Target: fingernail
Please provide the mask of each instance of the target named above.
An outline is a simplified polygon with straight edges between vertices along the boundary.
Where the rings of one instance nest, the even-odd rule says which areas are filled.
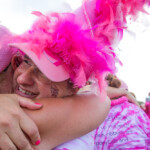
[[[34,103],[37,105],[41,105],[43,104],[38,103]]]
[[[40,144],[40,140],[39,140],[35,142],[35,145],[39,145]]]

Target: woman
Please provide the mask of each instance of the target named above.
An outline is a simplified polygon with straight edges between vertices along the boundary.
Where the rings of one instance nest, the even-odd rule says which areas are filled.
[[[81,81],[80,79],[80,82],[77,82],[78,81],[76,77],[76,75],[75,77],[73,73],[72,75],[72,78],[75,83],[79,86],[79,83],[82,85],[84,85],[86,80],[87,79],[83,78],[84,80]],[[104,43],[104,45],[108,48],[107,46],[110,46],[111,41],[110,43],[109,39],[110,40],[113,38],[108,38]],[[104,73],[105,68],[106,69],[105,67],[108,65],[105,61],[104,64],[100,67],[102,67],[101,69],[102,69],[101,71],[99,70],[101,73]],[[114,69],[114,67],[110,62],[109,66],[110,65],[107,69],[110,71],[110,70]],[[94,34],[98,36],[96,37],[99,37],[99,32],[97,31],[100,31],[98,27],[98,30],[95,30],[98,32],[94,32],[98,34]],[[101,39],[100,41],[106,40],[105,39],[105,37],[107,37],[107,34],[106,35],[104,34],[103,35],[104,39],[100,38]],[[62,43],[63,44],[64,41],[62,40],[63,41],[58,41],[56,42],[56,46],[57,44],[57,42],[61,42],[60,43],[59,47],[60,45],[62,46],[64,46],[64,45],[61,45]],[[82,69],[81,67],[81,74],[78,75],[82,75],[80,76],[84,77],[84,73],[83,75],[82,72],[83,74]],[[99,74],[95,77],[99,80],[100,82]],[[108,60],[112,61],[111,60],[111,58],[108,54]],[[47,17],[45,18],[43,15],[43,20],[43,21],[47,21],[45,20]],[[38,13],[35,14],[41,16],[42,16],[42,14]],[[28,93],[30,92],[23,91],[23,89],[21,89],[23,93],[24,92]],[[60,65],[58,61],[58,64],[56,62],[56,66],[57,65]],[[103,30],[106,32],[104,32],[102,33],[109,33],[105,31],[107,30]],[[105,22],[106,17],[104,20],[102,18],[102,22],[103,20]],[[115,30],[116,30],[120,29],[120,25],[119,28],[116,29],[116,27]],[[114,31],[113,29],[114,29],[114,28],[109,28],[110,29]],[[94,69],[96,66],[98,65],[94,65]],[[69,32],[72,33],[72,31],[75,31],[73,30]],[[80,45],[80,41],[79,43],[76,44]],[[107,52],[109,53],[110,51],[109,52],[110,48]],[[26,41],[28,39],[25,39],[25,43]],[[104,29],[106,29],[106,25],[105,27]],[[73,28],[71,29],[75,29],[77,28]],[[111,16],[110,14],[107,15]],[[99,12],[98,12],[98,13],[102,14]],[[61,30],[62,32],[64,31],[62,30]],[[57,37],[58,36],[54,37],[57,38]],[[55,44],[53,45],[54,47],[55,45]],[[20,47],[19,47],[19,48],[23,49]],[[104,66],[104,68],[103,68],[102,66]],[[111,7],[106,7],[109,8]],[[109,21],[108,24],[109,26]],[[47,27],[49,26],[44,26]],[[101,63],[96,63],[99,64]],[[67,73],[66,76],[67,78]],[[30,33],[32,33],[31,31]],[[97,69],[99,69],[98,67]],[[30,94],[32,94],[31,92]],[[56,16],[57,18],[57,15]],[[91,33],[92,35],[92,32]],[[92,46],[92,43],[91,44]],[[112,55],[112,52],[111,53]],[[89,72],[89,69],[88,70]]]
[[[42,99],[38,102],[45,104],[42,110],[36,112],[36,117],[38,114],[42,116],[35,119],[35,111],[27,111],[29,116],[33,119],[37,120],[37,125],[43,124],[42,125],[44,129],[44,125],[48,125],[49,134],[48,138],[49,144],[49,148],[52,148],[68,140],[75,138],[84,134],[92,130],[98,126],[104,119],[109,109],[109,101],[103,102],[99,102],[99,97],[89,93],[85,93],[77,96],[77,97],[64,98],[62,103],[62,99],[58,99],[54,98],[50,100],[48,99]],[[16,99],[19,99],[19,103],[20,105],[29,109],[39,109],[42,105],[36,105],[27,100],[22,98],[15,95],[1,95],[1,111],[5,115],[1,115],[0,124],[2,140],[0,142],[0,147],[3,149],[11,148],[15,149],[16,145],[20,149],[32,149],[29,143],[23,134],[25,133],[29,136],[33,144],[39,145],[40,139],[38,131],[36,126],[34,122],[20,109]],[[3,36],[3,40],[7,43],[1,43],[5,49],[0,49],[0,52],[3,52],[3,57],[1,57],[1,63],[6,71],[1,73],[5,73],[5,80],[2,80],[7,84],[11,80],[12,80],[9,69],[11,69],[12,75],[13,77],[13,71],[11,65],[9,65],[10,62],[8,58],[6,54],[11,54],[11,50],[7,44],[9,40],[8,36],[5,33]],[[21,64],[20,59],[17,58],[13,63],[16,68]],[[41,122],[41,118],[47,116],[47,112],[48,113],[56,114],[54,119],[54,115],[49,115],[46,121]],[[3,87],[3,92],[7,93],[11,92],[7,89],[12,89],[11,83],[7,88]],[[73,124],[75,120],[81,123],[81,127]],[[78,118],[76,115],[77,111],[82,112]],[[91,119],[90,121],[84,117],[88,114]],[[70,125],[70,130],[68,129],[66,133],[65,129]],[[95,120],[91,114],[95,114],[96,119]],[[100,119],[101,113],[103,113],[102,120]],[[10,137],[15,145],[15,147],[10,140]],[[85,108],[89,108],[88,110],[83,108],[83,103]],[[83,126],[87,126],[88,127],[83,129]],[[7,130],[7,135],[5,134],[5,130]],[[4,30],[3,26],[0,30]],[[47,124],[49,118],[50,123]],[[70,133],[64,136],[67,132]],[[42,142],[39,148],[42,147]],[[9,61],[6,63],[5,59]],[[6,41],[4,37],[7,37]],[[5,69],[8,65],[8,69]],[[8,100],[12,98],[12,101]],[[64,124],[62,128],[61,124]],[[3,125],[8,125],[4,127]],[[43,147],[45,145],[43,142]],[[9,106],[11,106],[11,110]],[[19,122],[19,126],[17,125]],[[61,111],[61,116],[60,114]],[[67,123],[68,120],[68,125]]]

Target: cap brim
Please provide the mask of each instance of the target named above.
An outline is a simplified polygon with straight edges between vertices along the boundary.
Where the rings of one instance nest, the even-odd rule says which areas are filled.
[[[10,46],[15,47],[19,49],[27,55],[36,65],[46,77],[52,81],[57,82],[61,82],[65,80],[69,79],[69,74],[62,65],[57,66],[52,62],[56,62],[56,60],[50,56],[48,54],[44,52],[40,54],[40,57],[38,57],[31,49],[30,51],[30,46],[26,43],[12,43],[14,44],[9,44]]]

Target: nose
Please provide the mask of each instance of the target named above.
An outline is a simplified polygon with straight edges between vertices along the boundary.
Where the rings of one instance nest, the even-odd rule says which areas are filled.
[[[20,85],[26,86],[30,86],[34,85],[34,78],[35,80],[34,73],[34,68],[35,67],[31,66],[30,67],[22,71],[18,77],[17,78],[17,83]]]

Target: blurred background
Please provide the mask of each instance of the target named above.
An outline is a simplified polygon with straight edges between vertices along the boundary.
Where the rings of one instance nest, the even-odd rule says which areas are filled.
[[[124,36],[117,49],[118,56],[122,62],[124,66],[117,65],[118,71],[117,76],[126,82],[128,86],[130,91],[134,92],[138,100],[144,102],[150,91],[150,15],[143,14],[139,14],[139,18],[135,23],[131,23],[129,19],[128,26],[128,30],[124,32]],[[50,11],[68,11],[72,9],[75,9],[81,5],[81,0],[26,0],[0,0],[0,24],[4,25],[9,28],[11,32],[17,33],[21,33],[28,29],[36,18],[34,15],[30,15],[32,11],[40,11],[43,13]],[[150,14],[150,10],[146,10],[149,12]]]

